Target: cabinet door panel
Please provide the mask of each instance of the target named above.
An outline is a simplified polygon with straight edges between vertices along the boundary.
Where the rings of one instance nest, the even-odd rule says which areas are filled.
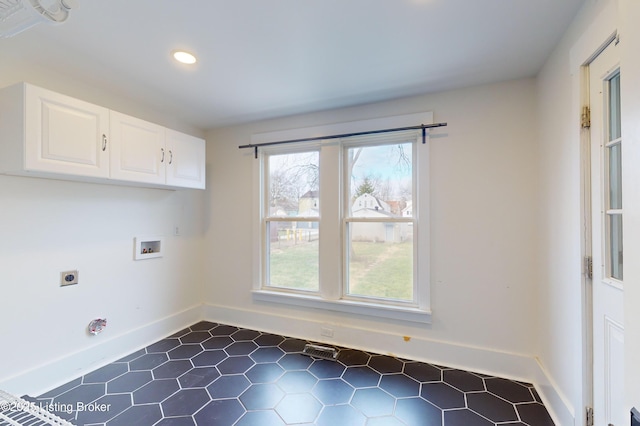
[[[205,167],[206,159],[205,140],[171,130],[167,130],[167,146],[169,158],[167,164],[167,184],[173,186],[205,189]]]
[[[98,177],[107,177],[109,173],[108,154],[104,141],[108,128],[109,115],[107,109],[39,88],[28,86],[25,94],[27,106],[26,111],[25,168],[31,171],[38,171]]]
[[[165,129],[158,125],[112,111],[111,116],[111,178],[121,180],[165,184],[165,163],[167,159],[167,154],[165,150]]]

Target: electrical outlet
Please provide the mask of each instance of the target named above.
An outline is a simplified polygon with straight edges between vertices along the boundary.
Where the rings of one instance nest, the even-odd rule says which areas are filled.
[[[78,284],[78,274],[79,276],[78,270],[73,270],[71,271],[67,271],[61,272],[60,277],[60,286],[65,286],[74,285]]]

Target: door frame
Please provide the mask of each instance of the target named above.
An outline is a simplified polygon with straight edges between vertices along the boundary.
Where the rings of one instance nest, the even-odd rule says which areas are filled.
[[[589,127],[582,127],[583,116],[586,107],[590,112],[590,64],[612,43],[617,43],[618,33],[616,29],[596,48],[580,66],[579,80],[580,88],[580,134],[581,200],[581,255],[583,260],[581,273],[582,333],[583,346],[582,351],[582,373],[583,393],[582,397],[584,408],[582,415],[583,419],[581,424],[586,424],[587,416],[586,409],[594,406],[593,349],[593,281],[591,275],[593,270],[592,256],[593,252],[592,239],[592,224],[593,216],[591,207],[592,195],[591,132]]]

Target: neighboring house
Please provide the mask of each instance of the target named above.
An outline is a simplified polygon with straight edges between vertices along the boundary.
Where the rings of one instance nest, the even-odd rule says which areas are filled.
[[[351,226],[351,235],[352,241],[375,242],[401,242],[406,238],[400,223],[381,221],[379,222],[353,222]],[[380,218],[382,219],[395,218],[399,216],[391,212],[391,207],[389,203],[383,201],[372,195],[367,193],[360,196],[355,199],[352,205],[352,217]]]
[[[407,203],[406,201],[406,205],[401,211],[401,216],[404,217],[412,217],[413,215],[412,201],[408,201]]]

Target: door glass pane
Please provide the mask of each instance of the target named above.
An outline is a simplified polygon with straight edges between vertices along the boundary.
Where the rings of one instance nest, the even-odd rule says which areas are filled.
[[[621,165],[621,144],[619,143],[608,148],[609,166],[609,180],[610,204],[609,209],[622,209],[622,192],[621,182],[622,178]]]
[[[621,137],[621,128],[620,105],[620,74],[618,74],[609,80],[609,141],[615,140]]]
[[[380,218],[410,216],[407,212],[411,210],[413,161],[413,143],[399,143],[398,144],[350,147],[346,151],[347,158],[348,194],[350,195],[348,216],[355,217]]]
[[[305,222],[267,221],[267,234],[269,238],[267,285],[274,287],[278,287],[301,290],[318,291],[319,287],[319,232],[319,225],[318,221]]]
[[[611,277],[619,280],[623,280],[623,232],[622,215],[619,214],[609,215],[610,250]]]
[[[414,301],[413,268],[413,223],[384,222],[349,222],[348,259],[348,287],[347,291],[348,295],[404,301]]]

